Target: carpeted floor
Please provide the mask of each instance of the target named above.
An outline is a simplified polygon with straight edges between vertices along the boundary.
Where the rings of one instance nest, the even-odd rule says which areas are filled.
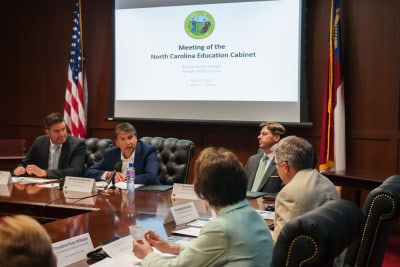
[[[393,232],[393,234],[389,240],[388,245],[388,246],[383,262],[382,267],[396,267],[400,266],[400,224],[398,223],[396,228]]]

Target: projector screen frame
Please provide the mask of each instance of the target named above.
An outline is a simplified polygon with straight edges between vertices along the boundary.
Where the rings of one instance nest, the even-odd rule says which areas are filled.
[[[110,85],[108,114],[105,118],[106,120],[127,121],[162,122],[161,123],[175,122],[177,123],[214,124],[249,125],[254,125],[265,120],[261,118],[254,120],[241,119],[237,120],[215,119],[204,119],[182,118],[173,117],[169,118],[160,118],[156,117],[148,118],[134,116],[115,116],[115,37],[115,1],[111,12],[112,16],[112,32],[113,36],[112,41],[112,69]],[[306,74],[306,42],[306,0],[299,0],[301,3],[301,26],[300,37],[301,41],[300,50],[300,60],[299,83],[300,88],[299,91],[299,122],[295,121],[283,121],[279,119],[274,119],[288,126],[311,127],[313,123],[309,121],[309,109]],[[191,0],[181,5],[196,4],[198,0]],[[149,1],[147,7],[154,5],[154,6],[158,6],[157,1]],[[242,102],[228,101],[235,106],[240,106]],[[165,5],[176,0],[164,0]],[[243,0],[230,0],[229,3],[236,2],[243,2]],[[213,3],[215,1],[202,1],[202,4]],[[193,101],[194,103],[203,101]],[[190,103],[190,101],[186,101],[185,102]]]

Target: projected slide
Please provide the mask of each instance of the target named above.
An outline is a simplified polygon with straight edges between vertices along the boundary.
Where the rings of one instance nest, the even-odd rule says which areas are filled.
[[[282,113],[292,112],[292,118],[275,117],[281,120],[299,121],[300,81],[300,47],[301,43],[300,0],[277,0],[272,1],[237,2],[143,7],[127,7],[119,8],[116,4],[115,17],[115,114],[124,117],[134,116],[156,118],[169,118],[203,120],[238,120],[229,108],[211,114],[204,114],[204,108],[216,105],[220,107],[229,106],[228,102],[240,102],[247,103],[244,109],[252,107],[259,112],[263,110],[267,113],[268,108],[256,105],[268,105],[275,110],[280,102],[286,110]],[[178,104],[189,101],[190,108],[194,108],[193,114],[181,115],[179,111],[172,111],[168,103]],[[245,117],[257,121],[263,116]],[[160,114],[154,113],[154,109],[162,109]],[[134,103],[137,109],[128,107]],[[157,104],[149,110],[149,104]],[[146,114],[140,114],[144,109]],[[225,114],[218,117],[218,113]]]

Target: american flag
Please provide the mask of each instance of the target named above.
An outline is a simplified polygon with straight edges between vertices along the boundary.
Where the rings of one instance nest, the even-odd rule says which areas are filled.
[[[66,89],[64,109],[64,118],[67,130],[68,133],[76,137],[84,138],[86,137],[87,105],[87,95],[86,80],[83,59],[83,54],[81,38],[81,29],[80,2],[79,0],[75,0],[74,17],[73,22],[72,41],[70,51],[70,56],[68,68],[68,77]]]
[[[327,74],[325,86],[325,92],[322,119],[322,126],[319,171],[342,171],[346,169],[345,128],[345,105],[343,80],[341,64],[341,17],[340,0],[331,0],[330,32],[329,37],[329,47],[327,67]]]

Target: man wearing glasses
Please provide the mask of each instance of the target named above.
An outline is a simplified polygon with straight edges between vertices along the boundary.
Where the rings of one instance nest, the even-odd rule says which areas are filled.
[[[315,154],[311,145],[307,140],[296,136],[289,136],[284,138],[278,143],[271,148],[275,153],[275,163],[279,175],[285,185],[278,194],[275,201],[275,212],[274,229],[271,234],[275,243],[281,230],[288,221],[320,206],[328,201],[340,198],[335,186],[331,181],[320,173],[314,168],[316,161]]]

